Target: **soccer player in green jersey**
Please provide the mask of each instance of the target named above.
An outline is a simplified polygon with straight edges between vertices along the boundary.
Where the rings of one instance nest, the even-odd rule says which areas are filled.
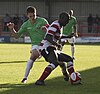
[[[29,74],[30,70],[32,67],[34,62],[40,55],[38,46],[43,39],[45,34],[44,30],[42,29],[46,29],[47,26],[48,28],[48,21],[45,19],[41,17],[37,17],[36,14],[36,8],[35,8],[32,6],[28,6],[26,11],[27,13],[27,17],[29,18],[26,22],[25,21],[17,32],[14,28],[14,24],[13,23],[9,23],[7,24],[13,35],[17,38],[18,38],[23,34],[26,32],[30,33],[29,34],[29,38],[30,36],[32,46],[31,53],[29,60],[28,59],[27,64],[25,72],[24,77],[21,82],[24,83],[27,81],[27,78]]]
[[[70,19],[68,24],[66,24],[66,25],[63,29],[63,35],[71,36],[71,38],[65,38],[61,39],[62,44],[63,46],[66,42],[67,40],[71,45],[72,58],[75,59],[74,57],[75,49],[75,37],[78,37],[77,30],[77,22],[76,17],[73,16],[73,10],[71,10],[69,11]]]

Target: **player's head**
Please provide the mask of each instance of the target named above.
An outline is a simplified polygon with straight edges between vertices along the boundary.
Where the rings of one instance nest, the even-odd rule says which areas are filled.
[[[63,12],[59,14],[59,22],[61,26],[65,26],[69,21],[69,14],[67,12]]]
[[[28,6],[26,12],[27,10],[27,17],[31,20],[37,19],[36,18],[36,8],[32,6]]]
[[[73,10],[70,10],[69,13],[70,16],[74,15],[73,14]]]

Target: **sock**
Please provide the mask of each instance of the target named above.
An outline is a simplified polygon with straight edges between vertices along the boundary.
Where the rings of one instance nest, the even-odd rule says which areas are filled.
[[[68,74],[66,70],[66,64],[64,63],[63,62],[62,66],[59,67],[61,67],[64,78],[68,77]]]
[[[27,63],[25,73],[24,78],[27,78],[32,67],[34,62],[32,61],[34,60],[29,59]]]
[[[62,61],[59,65],[62,70],[62,73],[65,73],[66,71],[66,64],[63,62]]]
[[[52,70],[50,67],[46,67],[44,71],[39,79],[40,81],[44,81],[50,74]]]
[[[76,71],[74,71],[73,62],[68,62],[68,65],[67,66],[69,74],[72,75],[70,74]]]
[[[75,46],[71,46],[72,57],[74,57],[75,50]]]

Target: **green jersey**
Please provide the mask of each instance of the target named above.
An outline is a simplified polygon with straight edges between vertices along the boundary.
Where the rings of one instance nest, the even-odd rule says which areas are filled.
[[[38,17],[33,25],[30,21],[31,20],[28,20],[22,24],[22,25],[18,32],[18,36],[21,36],[23,33],[28,32],[29,34],[29,36],[31,40],[32,45],[39,45],[40,43],[43,39],[45,35],[45,32],[41,30],[41,27],[46,25],[47,24],[48,24],[47,20],[43,18],[39,17]]]
[[[73,16],[71,16],[71,20],[70,18],[68,25],[67,23],[66,25],[63,29],[63,34],[68,35],[69,35],[73,32],[73,28],[77,23],[76,18]]]

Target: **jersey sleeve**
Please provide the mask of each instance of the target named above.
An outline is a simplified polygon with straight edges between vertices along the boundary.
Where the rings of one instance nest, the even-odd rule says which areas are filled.
[[[51,26],[49,26],[47,34],[48,33],[50,35],[54,36],[55,32],[56,34],[57,29],[59,29],[58,25],[54,24],[51,24]]]
[[[20,28],[17,33],[18,35],[19,36],[20,36],[25,32],[27,31],[26,23],[23,23],[21,27]]]
[[[75,16],[74,18],[74,24],[76,25],[77,24],[77,20]]]
[[[49,23],[48,22],[44,17],[42,23],[47,29],[49,27]]]
[[[46,24],[44,25],[49,24],[47,20],[44,18],[43,19],[43,24]]]

